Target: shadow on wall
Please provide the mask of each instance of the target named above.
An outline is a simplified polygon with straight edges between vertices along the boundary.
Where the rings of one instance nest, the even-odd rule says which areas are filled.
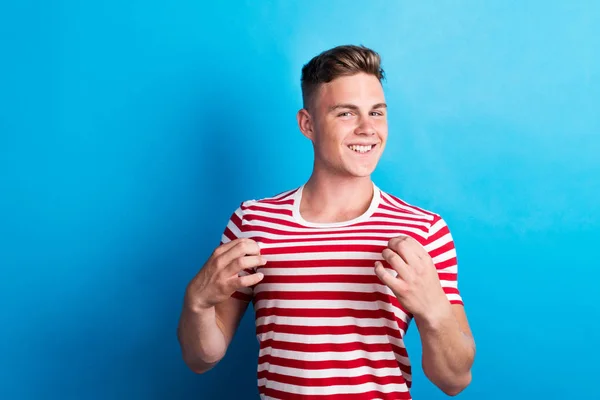
[[[214,104],[211,108],[189,113],[200,116],[187,127],[184,136],[190,141],[180,150],[188,162],[190,178],[190,196],[195,199],[188,207],[199,210],[187,230],[192,235],[184,251],[191,256],[180,268],[186,273],[181,274],[176,288],[171,288],[170,300],[177,303],[177,314],[185,286],[197,272],[219,243],[223,231],[232,212],[252,193],[255,180],[252,166],[260,152],[260,143],[255,136],[242,133],[252,131],[255,123],[250,113],[244,113],[245,106],[252,99],[234,98],[234,93],[251,93],[238,87],[234,90],[220,90],[195,104]],[[163,370],[163,377],[173,374],[168,381],[169,387],[161,387],[161,394],[156,398],[171,398],[236,399],[244,392],[244,398],[257,398],[256,369],[258,345],[255,339],[253,308],[251,304],[224,359],[211,370],[201,375],[196,375],[182,366],[183,362],[178,360],[179,367],[171,371]],[[170,324],[164,332],[169,334],[167,341],[173,342],[175,338],[172,334],[174,325]],[[178,345],[177,352],[167,356],[180,358]],[[165,319],[176,323],[169,314]]]

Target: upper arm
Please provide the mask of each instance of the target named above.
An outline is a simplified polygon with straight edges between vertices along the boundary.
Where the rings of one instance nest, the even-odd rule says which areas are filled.
[[[457,256],[453,237],[445,221],[440,216],[436,215],[430,227],[427,239],[425,244],[425,248],[429,254],[437,270],[441,285],[448,299],[452,305],[463,305],[462,297],[458,288],[458,267]]]
[[[223,302],[216,305],[215,307],[216,321],[224,336],[225,337],[227,346],[230,344],[244,314],[247,308],[249,303],[231,296],[230,298]]]
[[[227,345],[229,345],[235,333],[252,297],[252,288],[248,288],[242,287],[235,291],[233,295],[225,301],[215,306],[216,322],[225,337]],[[233,240],[243,237],[243,220],[244,216],[242,203],[232,214],[221,237],[221,244],[227,243]],[[247,275],[253,271],[244,270],[239,273],[240,276]]]

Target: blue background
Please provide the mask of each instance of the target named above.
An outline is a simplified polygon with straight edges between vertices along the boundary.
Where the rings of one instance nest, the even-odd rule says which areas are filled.
[[[4,2],[0,10],[0,399],[251,399],[256,392],[255,366],[257,351],[251,310],[246,316],[224,361],[206,375],[193,375],[182,363],[175,334],[184,288],[215,247],[231,212],[244,200],[265,197],[298,186],[308,178],[312,165],[312,146],[298,131],[294,114],[301,105],[299,78],[302,65],[322,50],[340,44],[366,44],[381,53],[387,76],[385,88],[390,110],[389,146],[373,178],[382,189],[443,215],[451,228],[458,248],[460,285],[478,348],[471,386],[458,397],[464,399],[592,398],[597,395],[599,266],[597,254],[600,222],[600,3],[593,1],[370,1],[235,1],[209,5],[196,1]],[[413,394],[416,399],[445,398],[421,373],[418,334],[412,325],[407,341],[415,369]]]

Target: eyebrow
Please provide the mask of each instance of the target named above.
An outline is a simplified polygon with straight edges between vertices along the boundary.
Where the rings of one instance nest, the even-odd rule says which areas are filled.
[[[337,104],[329,108],[329,112],[336,111],[334,110],[341,109],[346,109],[357,110],[360,108],[359,107],[353,104]],[[385,103],[378,103],[374,105],[373,105],[371,109],[374,109],[387,108],[387,104]]]

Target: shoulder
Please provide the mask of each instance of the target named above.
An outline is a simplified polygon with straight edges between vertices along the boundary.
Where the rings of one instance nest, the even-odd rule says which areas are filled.
[[[446,223],[440,214],[432,210],[421,207],[411,203],[397,196],[380,189],[380,209],[385,210],[385,212],[403,219],[409,219],[418,222],[423,225],[429,232],[431,234],[443,228],[447,229]]]
[[[442,218],[439,214],[431,210],[429,210],[411,203],[399,197],[380,189],[380,195],[381,199],[380,204],[382,208],[407,215],[410,215],[417,218],[429,221],[435,221]]]
[[[221,243],[225,243],[231,240],[238,238],[247,237],[248,232],[247,225],[249,222],[262,219],[267,221],[286,215],[291,215],[292,211],[294,196],[298,189],[292,189],[272,196],[258,199],[246,200],[240,203],[230,217],[222,237]]]
[[[298,187],[266,197],[255,199],[251,199],[241,202],[236,213],[241,217],[242,217],[258,213],[291,214],[294,201],[294,196],[300,188]]]

